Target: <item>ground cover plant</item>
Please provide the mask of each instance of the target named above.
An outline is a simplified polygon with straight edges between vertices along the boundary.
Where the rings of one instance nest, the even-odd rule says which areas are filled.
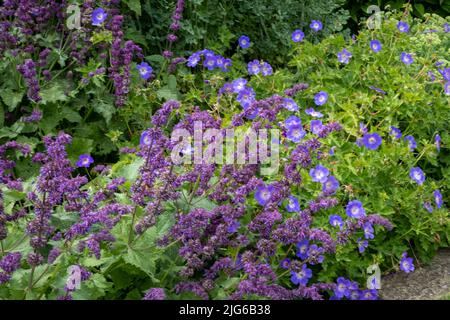
[[[373,270],[409,272],[432,258],[438,248],[450,245],[449,211],[446,203],[449,197],[450,42],[449,19],[430,14],[413,19],[410,4],[401,11],[385,11],[375,29],[363,25],[352,38],[344,33],[334,34],[328,20],[309,16],[279,41],[285,44],[281,61],[269,60],[271,46],[264,55],[259,55],[270,38],[260,39],[248,33],[228,38],[225,24],[215,40],[188,44],[189,26],[182,21],[187,7],[202,5],[202,1],[178,1],[172,4],[165,47],[154,48],[125,27],[124,21],[138,25],[142,8],[132,1],[124,2],[137,16],[122,16],[123,4],[118,1],[53,2],[5,1],[1,7],[0,68],[5,76],[0,81],[0,298],[13,299],[378,299],[379,278],[373,276]]]

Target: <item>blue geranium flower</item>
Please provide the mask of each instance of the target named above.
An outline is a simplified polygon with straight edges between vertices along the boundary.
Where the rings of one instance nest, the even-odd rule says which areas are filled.
[[[329,176],[326,181],[322,184],[322,192],[323,192],[330,195],[335,193],[336,191],[339,187],[339,181],[333,176]]]
[[[319,106],[323,105],[327,102],[328,98],[328,93],[324,91],[319,91],[314,97],[314,101],[317,106]]]
[[[404,52],[402,52],[400,56],[401,61],[405,64],[408,65],[412,64],[414,61],[413,56],[411,54]]]
[[[318,31],[322,30],[323,26],[321,21],[316,20],[312,20],[310,26],[310,27],[312,30],[317,32]]]
[[[361,202],[357,200],[353,200],[348,203],[346,207],[346,213],[349,217],[358,219],[366,215],[365,212],[365,210]]]
[[[330,225],[334,227],[337,227],[342,228],[343,224],[343,220],[341,216],[337,215],[330,215],[329,220]]]
[[[408,23],[401,21],[399,21],[397,25],[397,29],[401,32],[405,33],[409,32],[409,27]]]
[[[300,142],[306,134],[306,133],[302,127],[301,125],[299,126],[293,126],[289,127],[286,133],[286,138],[296,143]]]
[[[382,45],[380,41],[378,40],[373,40],[371,41],[370,42],[370,47],[373,52],[377,53],[382,50]]]
[[[363,136],[362,141],[363,145],[367,148],[372,150],[376,150],[381,145],[382,141],[382,140],[381,136],[377,133],[368,133]]]
[[[88,168],[94,161],[92,157],[88,154],[82,154],[81,156],[80,154],[78,161],[76,162],[76,166],[79,167],[84,167]]]
[[[296,29],[298,30],[295,30],[292,34],[292,41],[295,42],[300,42],[304,39],[305,35],[302,30]]]
[[[308,258],[308,254],[309,242],[307,239],[304,239],[296,244],[297,250],[297,254],[296,252],[297,257],[298,257],[303,260],[307,258]]]
[[[291,282],[297,285],[301,285],[306,286],[309,280],[312,276],[312,272],[311,269],[307,268],[306,264],[302,264],[302,269],[298,272],[291,271]]]
[[[285,207],[288,212],[296,212],[300,211],[300,207],[299,202],[297,198],[291,195],[288,199],[288,202]]]
[[[410,171],[410,178],[417,183],[417,184],[422,185],[426,178],[425,179],[425,175],[422,170],[418,167],[412,167]]]
[[[242,35],[238,40],[239,46],[244,49],[248,48],[250,45],[250,38],[248,36],[244,35]]]
[[[417,146],[416,142],[413,136],[409,135],[405,136],[404,140],[408,142],[408,146],[410,150],[410,151],[414,151]]]
[[[252,60],[254,61],[249,62],[247,66],[247,68],[249,75],[257,75],[260,71],[261,65],[260,67],[260,62],[257,60]]]
[[[153,71],[152,67],[147,63],[145,62],[139,63],[136,67],[139,73],[141,78],[146,80],[149,79]]]
[[[264,76],[268,76],[272,75],[273,71],[273,70],[270,64],[266,62],[263,62],[261,66],[261,74]]]
[[[286,109],[290,111],[294,112],[299,110],[299,108],[295,101],[291,98],[284,98],[283,101],[282,106]]]
[[[400,139],[402,137],[402,133],[399,128],[395,127],[396,126],[391,126],[390,129],[390,135],[395,139]]]
[[[270,200],[274,191],[274,190],[273,186],[269,185],[267,186],[263,185],[265,186],[259,186],[256,191],[255,194],[255,198],[257,201],[261,206],[265,206]]]
[[[101,26],[102,23],[106,20],[107,16],[107,14],[103,8],[96,8],[92,13],[92,17],[91,15],[92,21],[92,25],[97,26]]]
[[[415,270],[415,269],[412,258],[408,257],[406,252],[405,251],[402,255],[402,258],[400,262],[400,269],[406,273],[409,273]]]
[[[312,179],[312,181],[317,182],[324,183],[327,181],[329,174],[329,170],[323,166],[322,165],[318,165],[314,168],[310,169],[310,175]]]
[[[289,117],[285,120],[285,126],[288,130],[294,127],[298,127],[301,126],[301,119],[294,115]]]
[[[323,114],[322,113],[317,111],[313,108],[309,108],[305,110],[305,113],[313,117],[315,117],[319,118],[323,117]]]
[[[441,190],[435,189],[437,190],[434,190],[433,194],[437,208],[440,209],[442,207],[443,203],[443,197],[440,191]]]
[[[348,64],[352,55],[348,50],[344,48],[344,49],[337,54],[338,61],[341,63]]]
[[[358,245],[358,249],[360,253],[363,253],[368,246],[368,242],[367,240],[363,240],[360,238],[359,237],[357,241]]]

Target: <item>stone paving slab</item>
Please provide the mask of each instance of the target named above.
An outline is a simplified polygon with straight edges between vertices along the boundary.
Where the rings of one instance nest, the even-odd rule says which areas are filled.
[[[439,299],[450,293],[450,249],[445,249],[439,251],[430,264],[417,269],[412,273],[408,274],[403,272],[396,273],[382,277],[382,287],[380,291],[380,297],[385,300],[432,300]]]

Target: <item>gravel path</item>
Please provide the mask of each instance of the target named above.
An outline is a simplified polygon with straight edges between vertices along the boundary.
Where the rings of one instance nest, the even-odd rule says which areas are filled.
[[[389,300],[430,300],[439,299],[445,295],[450,293],[450,249],[445,249],[438,252],[430,264],[421,268],[417,268],[413,273],[407,274],[403,272],[396,273],[383,277],[381,282],[382,286],[380,293],[382,299]]]

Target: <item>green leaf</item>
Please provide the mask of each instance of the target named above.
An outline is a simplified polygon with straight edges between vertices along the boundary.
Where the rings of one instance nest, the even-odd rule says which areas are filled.
[[[94,110],[98,113],[102,115],[105,120],[107,124],[109,124],[113,115],[117,110],[113,104],[114,103],[109,103],[105,101],[102,100],[95,104],[94,105]]]
[[[150,250],[137,250],[129,248],[127,252],[124,256],[124,261],[136,267],[144,272],[149,276],[153,278],[154,273],[156,269],[155,256]]]
[[[177,100],[178,98],[178,97],[177,93],[172,91],[168,86],[165,86],[163,87],[157,91],[157,94],[158,98],[166,100],[172,100],[170,99]]]
[[[62,84],[56,83],[52,83],[52,85],[47,88],[43,89],[40,91],[40,95],[42,98],[41,102],[42,104],[46,104],[51,102],[66,101],[68,100],[68,98],[64,92],[64,90],[61,85]]]
[[[21,101],[23,97],[24,93],[22,92],[16,92],[9,88],[5,89],[1,89],[0,91],[0,95],[3,101],[8,107],[8,111],[13,111]]]
[[[78,123],[82,121],[82,117],[80,116],[78,112],[70,108],[71,107],[64,106],[62,109],[61,113],[64,118],[73,123]]]
[[[132,11],[134,11],[139,17],[141,14],[141,5],[140,0],[125,0],[125,2]]]

